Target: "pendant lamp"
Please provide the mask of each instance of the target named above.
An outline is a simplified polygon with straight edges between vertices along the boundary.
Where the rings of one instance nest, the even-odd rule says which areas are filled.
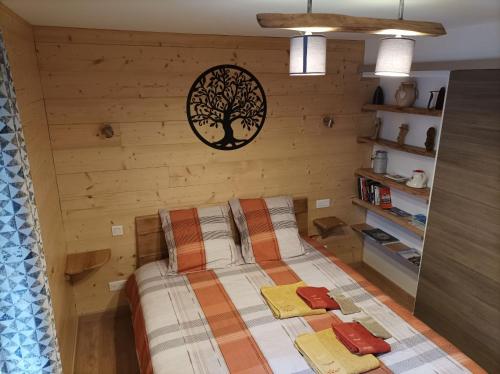
[[[303,35],[292,37],[290,41],[290,55],[289,72],[291,76],[303,76],[326,75],[326,37],[322,35],[313,35],[311,30],[305,29],[305,34]],[[312,0],[308,0],[307,7],[307,14],[312,14]]]
[[[382,76],[404,77],[410,75],[415,42],[413,39],[400,37],[395,37],[391,38],[385,38],[381,41],[378,54],[375,71],[375,75]]]
[[[403,37],[399,34],[394,37],[385,38],[380,42],[375,71],[375,75],[382,76],[405,77],[410,75],[412,61],[414,52],[415,40]],[[404,0],[400,0],[399,9],[399,20],[403,20],[404,4]]]
[[[289,72],[291,76],[301,76],[326,75],[326,37],[321,35],[313,35],[310,33],[306,33],[305,35],[292,37],[290,41],[290,68]]]

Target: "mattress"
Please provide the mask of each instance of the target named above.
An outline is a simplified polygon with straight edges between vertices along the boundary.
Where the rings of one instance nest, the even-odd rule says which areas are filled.
[[[474,362],[347,266],[333,256],[318,243],[305,238],[306,254],[295,258],[258,264],[249,264],[209,271],[202,271],[181,275],[168,275],[166,261],[158,261],[142,266],[130,277],[126,288],[131,307],[139,364],[142,373],[284,373],[304,374],[313,372],[294,346],[295,337],[300,334],[329,328],[332,323],[347,322],[359,314],[346,316],[337,310],[323,315],[277,320],[260,294],[260,286],[285,284],[302,280],[311,286],[321,286],[340,290],[389,331],[393,337],[387,340],[391,347],[391,352],[378,356],[382,366],[376,372],[411,373],[458,373],[483,372]]]

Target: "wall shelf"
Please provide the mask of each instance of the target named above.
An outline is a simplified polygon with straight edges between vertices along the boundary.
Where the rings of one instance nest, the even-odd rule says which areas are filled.
[[[442,117],[442,111],[433,109],[430,110],[426,108],[414,107],[399,107],[395,105],[383,105],[369,104],[365,104],[362,108],[363,111],[381,111],[410,114],[421,115],[438,117]]]
[[[398,252],[407,250],[412,249],[401,242],[388,244],[382,245],[384,244],[379,243],[374,239],[364,233],[363,230],[370,230],[376,228],[364,223],[363,223],[361,224],[350,225],[352,229],[371,241],[375,245],[380,249],[401,264],[414,273],[418,275],[419,267],[398,254]]]
[[[397,182],[386,177],[382,174],[377,174],[373,172],[373,169],[369,168],[360,168],[355,171],[355,175],[362,176],[367,178],[378,182],[390,188],[404,192],[421,199],[428,201],[430,193],[430,188],[425,188],[419,189],[406,186],[405,182],[401,183]]]
[[[98,268],[102,266],[110,260],[111,254],[111,249],[101,249],[99,250],[70,254],[67,256],[65,274],[67,279],[70,280],[75,276],[83,273],[90,270]]]
[[[397,216],[379,207],[380,206],[373,205],[367,202],[357,198],[352,199],[353,204],[373,212],[400,226],[413,233],[422,239],[424,235],[424,230],[416,226],[411,223],[411,218],[405,218]]]
[[[404,152],[410,153],[422,156],[434,158],[437,153],[434,151],[428,151],[424,148],[403,144],[405,145],[399,145],[397,142],[384,139],[372,139],[368,137],[357,137],[358,144],[359,143],[377,144],[386,147]]]

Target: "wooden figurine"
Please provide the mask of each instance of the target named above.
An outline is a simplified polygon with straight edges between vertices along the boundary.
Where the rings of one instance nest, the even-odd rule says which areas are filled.
[[[374,122],[374,126],[372,136],[371,134],[370,139],[375,140],[377,140],[379,137],[380,130],[382,125],[381,118],[377,117]]]
[[[399,128],[400,130],[397,139],[397,143],[401,146],[405,144],[405,139],[407,134],[409,130],[409,125],[407,124],[402,124]]]
[[[425,146],[426,150],[430,152],[434,150],[435,143],[436,131],[435,127],[430,127],[427,131],[427,135],[425,143]]]

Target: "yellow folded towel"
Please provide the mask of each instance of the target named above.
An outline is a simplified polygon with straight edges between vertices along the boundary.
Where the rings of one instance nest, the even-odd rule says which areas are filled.
[[[304,316],[322,314],[326,313],[326,309],[311,309],[296,293],[297,288],[306,286],[305,282],[297,282],[299,283],[277,286],[261,286],[261,292],[276,318],[281,319],[300,316]]]
[[[313,370],[319,374],[327,374],[331,373],[342,374],[354,374],[363,373],[370,370],[378,368],[380,364],[377,358],[371,354],[359,356],[352,353],[336,338],[332,328],[314,333],[308,333],[299,335],[295,341],[295,346],[304,357]]]

